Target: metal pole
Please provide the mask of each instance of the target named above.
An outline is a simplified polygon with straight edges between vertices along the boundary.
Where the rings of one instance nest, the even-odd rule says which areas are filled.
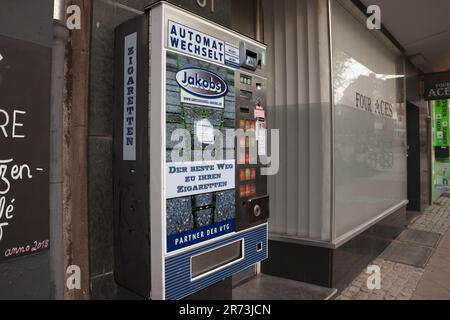
[[[263,11],[262,0],[256,0],[256,9],[255,26],[256,40],[262,42],[264,41],[264,37],[263,16]]]
[[[60,300],[64,299],[64,282],[65,277],[64,266],[63,212],[63,128],[64,84],[64,70],[65,46],[69,37],[69,32],[64,22],[65,20],[64,0],[54,0],[54,7],[53,34],[52,60],[51,100],[50,125],[50,228],[50,276],[52,296],[55,299]]]
[[[65,21],[65,5],[64,0],[54,0],[54,8],[53,19],[61,22]]]
[[[336,222],[335,199],[335,132],[335,110],[334,87],[334,77],[333,54],[333,50],[332,15],[331,0],[327,0],[328,28],[329,61],[330,83],[330,120],[331,130],[330,128],[331,136],[330,135],[331,142],[331,146],[330,150],[331,156],[331,161],[330,165],[331,167],[330,174],[331,172],[330,205],[330,242],[334,243],[336,239]]]

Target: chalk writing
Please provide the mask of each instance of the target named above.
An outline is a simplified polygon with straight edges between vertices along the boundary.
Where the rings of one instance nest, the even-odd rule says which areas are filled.
[[[51,80],[51,48],[31,42],[26,39],[16,39],[0,35],[1,51],[5,58],[0,64],[0,130],[0,264],[7,260],[37,253],[46,250],[50,245],[48,241],[50,228],[49,219],[49,193],[50,185],[49,180],[50,144],[53,140],[50,136],[56,134],[50,130]]]
[[[33,178],[30,167],[26,164],[13,164],[14,159],[0,160],[0,195],[4,195],[8,193],[11,185],[11,181],[14,181],[27,179],[31,179]]]
[[[23,127],[23,124],[20,119],[21,118],[26,115],[26,112],[21,110],[14,110],[10,112],[1,108],[0,109],[0,138],[6,138],[21,139],[25,138],[25,135],[20,133],[19,127]]]
[[[0,243],[6,236],[8,227],[12,226],[15,216],[15,209],[17,201],[16,197],[11,195],[11,191],[15,182],[25,182],[33,179],[32,169],[29,164],[16,162],[14,158],[0,159]],[[27,113],[21,110],[16,110],[8,111],[4,109],[0,109],[0,140],[6,140],[25,139],[24,128],[24,123]],[[19,246],[7,249],[4,253],[4,257],[16,256],[34,252],[48,247],[48,243],[35,241],[35,242],[25,246]],[[43,172],[44,168],[36,168],[36,172]]]
[[[30,243],[25,245],[13,247],[9,248],[4,251],[4,257],[11,257],[23,255],[29,253],[33,253],[48,248],[50,243],[48,239],[41,241],[33,241]]]
[[[14,159],[9,159],[5,160],[0,160],[0,242],[3,238],[4,234],[4,229],[9,226],[14,217],[13,213],[15,208],[14,205],[17,199],[7,197],[8,194],[11,188],[12,183],[16,181],[27,180],[32,179],[33,177],[30,166],[26,164],[14,164]]]

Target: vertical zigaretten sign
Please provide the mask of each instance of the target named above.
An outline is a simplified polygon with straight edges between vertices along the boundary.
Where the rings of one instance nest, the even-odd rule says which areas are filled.
[[[123,131],[123,161],[136,161],[136,94],[137,86],[136,88],[137,74],[137,33],[133,33],[125,37],[124,64],[124,115],[123,122],[124,120]]]

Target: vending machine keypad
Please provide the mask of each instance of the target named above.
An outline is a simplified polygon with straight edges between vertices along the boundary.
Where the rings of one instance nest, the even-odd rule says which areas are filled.
[[[261,175],[261,165],[259,161],[259,156],[264,155],[260,152],[266,149],[266,146],[261,147],[261,144],[266,144],[266,138],[263,139],[260,131],[258,131],[266,128],[265,108],[266,95],[265,84],[265,80],[242,72],[236,74],[237,79],[236,83],[239,94],[236,101],[236,126],[240,131],[241,135],[238,135],[237,147],[236,185],[237,183],[236,194],[237,229],[241,230],[267,221],[269,213],[267,191],[267,177]]]

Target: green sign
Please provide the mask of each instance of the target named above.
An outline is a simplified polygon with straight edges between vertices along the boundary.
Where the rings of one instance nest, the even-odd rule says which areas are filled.
[[[437,100],[433,102],[434,106],[433,108],[434,112],[434,127],[435,131],[434,136],[434,146],[441,147],[445,147],[449,146],[449,132],[448,128],[449,124],[449,100]]]

